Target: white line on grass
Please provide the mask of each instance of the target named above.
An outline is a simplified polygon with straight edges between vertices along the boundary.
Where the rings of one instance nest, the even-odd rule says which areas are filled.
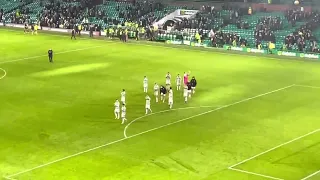
[[[312,134],[316,133],[320,131],[320,129],[317,129],[304,135],[298,137],[286,142],[274,147],[270,149],[260,153],[256,155],[242,161],[229,167],[229,168],[233,168],[237,166],[253,159],[264,154],[265,154],[278,148],[293,142],[301,139]]]
[[[124,137],[127,138],[127,133],[126,133],[129,126],[136,121],[152,115],[159,114],[171,111],[182,110],[190,109],[201,108],[219,107],[222,107],[220,106],[200,106],[196,107],[188,107],[182,108],[170,109],[157,112],[156,112],[142,116],[137,118],[133,120],[125,126],[124,131]]]
[[[237,102],[222,106],[218,108],[211,110],[186,118],[182,119],[178,121],[174,122],[155,128],[132,135],[126,138],[122,138],[115,141],[110,142],[106,144],[102,145],[71,155],[52,161],[35,167],[21,171],[11,175],[5,177],[11,178],[38,169],[60,162],[67,159],[81,155],[85,153],[89,152],[120,142],[124,141],[131,138],[145,134],[171,125],[191,119],[195,117],[201,116],[206,114],[220,110],[234,105],[244,102],[260,97],[277,92],[294,86],[295,85],[291,85],[285,87],[270,91],[269,92],[258,95],[238,101]]]
[[[319,173],[320,173],[320,170],[319,170],[314,173],[308,176],[301,179],[302,180],[306,180],[310,178]]]
[[[243,173],[254,175],[267,178],[269,179],[280,180],[284,180],[282,179],[270,176],[257,173],[247,171],[239,169],[232,168],[228,168],[228,169],[236,171]]]
[[[40,56],[36,56],[28,57],[19,59],[4,61],[1,62],[0,60],[0,64],[10,63],[13,62],[22,61],[26,60],[39,58],[41,57],[45,57],[48,55],[38,55]],[[59,54],[63,54],[73,52],[85,50],[97,48],[104,47],[102,46],[92,46],[90,47],[77,49],[65,51],[54,53],[54,55]]]
[[[4,179],[9,180],[17,180],[15,179],[3,176]]]
[[[0,68],[0,70],[4,72],[4,75],[0,77],[0,80],[4,78],[7,74],[7,73],[4,69]]]
[[[294,86],[309,88],[320,89],[320,87],[318,86],[313,86],[305,85],[301,85],[298,84]]]

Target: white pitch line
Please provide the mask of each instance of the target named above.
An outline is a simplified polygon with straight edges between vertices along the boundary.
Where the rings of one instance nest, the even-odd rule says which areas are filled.
[[[277,92],[294,86],[295,85],[292,85],[270,91],[269,92],[258,95],[238,101],[237,102],[222,106],[218,108],[208,111],[192,116],[182,119],[178,121],[174,122],[155,128],[144,131],[128,137],[126,138],[122,138],[115,141],[110,142],[106,144],[95,147],[78,153],[61,158],[29,169],[7,176],[5,177],[11,178],[28,172],[45,167],[55,163],[81,155],[85,153],[89,152],[120,142],[130,139],[134,137],[148,133],[174,124],[185,121],[189,119],[207,114],[213,112],[232,106],[237,104],[251,100],[260,97]]]
[[[127,133],[126,133],[129,126],[136,121],[152,115],[159,114],[171,111],[182,110],[189,109],[202,108],[206,108],[219,107],[221,106],[199,106],[197,107],[188,107],[182,108],[170,109],[157,112],[145,115],[137,118],[133,120],[125,126],[124,131],[124,137],[127,138]]]
[[[0,70],[4,72],[4,75],[0,77],[0,80],[4,78],[7,74],[7,73],[4,69],[0,68]]]
[[[309,88],[320,89],[320,87],[318,86],[313,86],[305,85],[301,85],[298,84],[294,86]]]
[[[234,168],[227,168],[234,171],[238,171],[239,172],[253,175],[262,177],[270,179],[279,180],[284,180],[282,179],[270,176],[257,173],[247,171]]]
[[[308,176],[301,179],[302,180],[306,180],[310,178],[319,173],[320,173],[320,170],[319,170],[314,173]]]
[[[3,177],[4,179],[9,180],[17,180],[15,179],[4,176]]]
[[[316,133],[320,131],[320,129],[317,129],[304,135],[298,137],[286,142],[272,148],[256,155],[247,159],[244,160],[240,162],[229,167],[229,168],[233,168],[237,166],[253,159],[264,154],[265,154],[278,148],[293,142],[301,139],[312,134]]]
[[[40,56],[35,56],[29,57],[18,59],[6,61],[0,61],[0,64],[10,63],[13,62],[22,61],[26,60],[39,58],[41,57],[45,57],[48,55],[38,55]],[[102,46],[92,46],[90,47],[77,49],[65,51],[54,53],[54,55],[59,54],[63,54],[73,52],[85,50],[97,48],[104,47]]]

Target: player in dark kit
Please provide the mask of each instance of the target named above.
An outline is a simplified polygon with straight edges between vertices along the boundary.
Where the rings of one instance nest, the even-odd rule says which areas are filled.
[[[165,102],[166,92],[167,94],[167,89],[163,86],[161,84],[160,91],[160,100],[164,102],[163,103]]]
[[[193,95],[195,93],[195,89],[197,84],[197,82],[194,76],[193,76],[190,82],[192,90]]]
[[[191,97],[192,86],[190,82],[188,82],[187,85],[188,93],[190,99]]]
[[[26,23],[25,22],[24,29],[24,33],[28,33],[29,32],[28,28],[28,24]]]
[[[72,34],[71,39],[74,38],[76,41],[75,33],[76,35],[75,29],[72,29],[71,34]]]
[[[49,49],[48,52],[49,62],[52,63],[53,63],[53,53],[52,49]]]

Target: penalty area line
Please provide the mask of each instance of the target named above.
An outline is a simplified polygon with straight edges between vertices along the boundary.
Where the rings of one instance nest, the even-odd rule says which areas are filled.
[[[259,156],[263,155],[276,149],[293,142],[301,139],[305,137],[316,133],[320,131],[320,129],[317,129],[313,131],[306,134],[305,134],[293,139],[279,145],[267,150],[256,155],[242,161],[229,167],[229,168],[233,168],[237,166],[247,162]]]
[[[305,177],[300,180],[306,180],[320,173],[320,170],[317,171],[311,174],[306,177]]]
[[[320,87],[318,86],[302,85],[297,84],[294,86],[300,87],[311,88],[316,89],[320,89]]]
[[[17,179],[7,177],[5,176],[2,177],[6,180],[15,180]]]
[[[4,72],[4,75],[0,77],[0,80],[4,78],[7,74],[7,72],[2,68],[0,68],[0,70]]]
[[[293,87],[295,85],[289,85],[291,86],[287,86],[274,90],[261,94],[248,98],[242,100],[226,105],[199,114],[170,123],[156,128],[150,129],[146,131],[129,136],[126,139],[125,137],[105,144],[80,152],[49,162],[32,168],[21,171],[11,175],[5,176],[9,178],[10,178],[36,170],[62,161],[81,155],[101,148],[114,144],[142,135],[162,128],[178,123],[185,121],[192,118],[197,117],[214,112],[220,110],[239,104],[245,102],[267,95],[280,91]]]
[[[283,180],[283,179],[270,176],[257,173],[252,172],[239,169],[229,167],[228,169],[230,170],[237,171],[243,173],[249,174],[262,177],[270,179],[279,180]]]

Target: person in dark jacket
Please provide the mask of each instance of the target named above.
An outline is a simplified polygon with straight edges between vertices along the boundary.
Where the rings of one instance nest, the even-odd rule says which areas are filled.
[[[193,95],[195,93],[195,89],[197,85],[197,82],[194,76],[193,76],[190,82]]]
[[[192,81],[188,82],[187,83],[188,94],[189,98],[191,98],[192,90],[191,82]]]
[[[49,49],[48,52],[48,56],[50,64],[51,63],[53,63],[53,53],[52,49]]]

